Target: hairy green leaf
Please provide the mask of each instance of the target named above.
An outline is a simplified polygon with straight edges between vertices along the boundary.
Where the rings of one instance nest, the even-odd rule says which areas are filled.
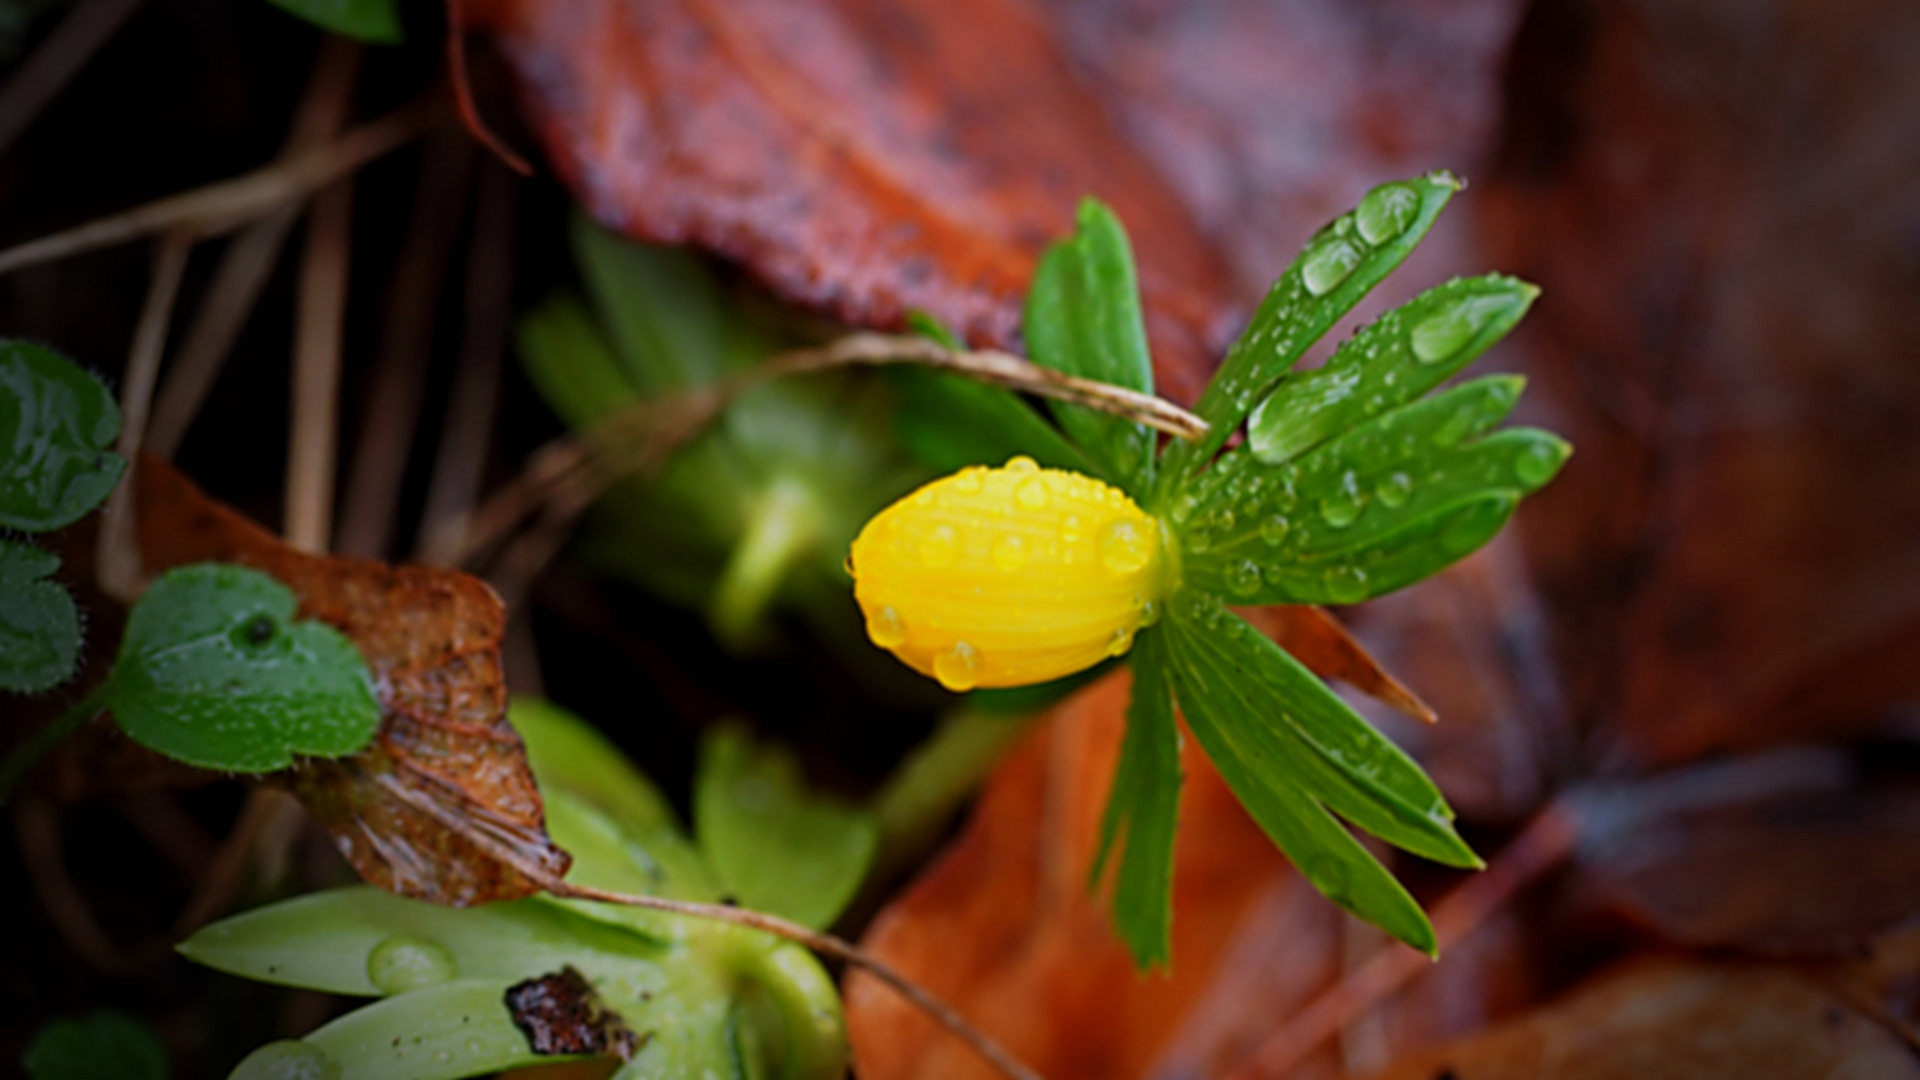
[[[63,585],[46,579],[60,567],[59,558],[26,544],[0,539],[0,689],[27,694],[43,692],[67,680],[74,673],[80,645],[79,615],[71,597]]]
[[[1034,362],[1066,373],[1147,393],[1153,392],[1153,376],[1133,258],[1126,233],[1111,209],[1089,198],[1080,204],[1075,235],[1050,246],[1036,269],[1024,310],[1023,333]],[[1078,405],[1049,400],[1048,406],[1071,438],[1103,463],[1105,472],[1128,492],[1143,493],[1152,475],[1155,438],[1148,427]]]
[[[284,768],[298,755],[338,757],[363,749],[374,736],[381,716],[367,665],[352,643],[334,629],[314,621],[295,621],[296,599],[288,588],[265,574],[239,566],[200,564],[171,570],[152,585],[132,610],[110,685],[109,705],[117,721],[133,740],[177,760],[203,768],[258,773]]]
[[[126,461],[109,450],[120,432],[120,410],[100,380],[49,349],[20,340],[0,340],[0,526],[33,533],[63,528],[102,503],[125,471]]]
[[[1370,191],[1357,208],[1322,229],[1271,288],[1243,335],[1234,343],[1195,409],[1211,428],[1205,440],[1172,444],[1162,464],[1156,502],[1175,497],[1190,475],[1210,461],[1252,409],[1311,346],[1414,249],[1461,183],[1448,173],[1434,173],[1420,179],[1387,183]]]
[[[694,791],[696,835],[726,890],[742,905],[775,913],[814,928],[828,926],[855,894],[875,853],[879,826],[871,813],[808,790],[794,755],[771,744],[756,746],[744,729],[723,725],[711,730],[703,746]]]
[[[1312,449],[1288,466],[1264,467],[1241,449],[1224,456],[1190,493],[1199,507],[1181,532],[1187,582],[1244,603],[1352,603],[1411,584],[1470,554],[1499,530],[1522,496],[1550,481],[1571,451],[1562,439],[1537,429],[1514,428],[1479,437],[1511,411],[1524,382],[1518,376],[1495,376],[1469,382],[1425,400],[1394,408]]]
[[[330,31],[364,41],[381,44],[395,44],[403,39],[396,0],[269,0],[275,5],[303,19]]]
[[[1254,456],[1269,464],[1280,464],[1388,410],[1418,398],[1472,362],[1516,326],[1539,292],[1533,285],[1497,274],[1448,282],[1391,311],[1341,345],[1325,366],[1288,376],[1248,419],[1248,443]]]
[[[1117,931],[1128,946],[1137,969],[1170,966],[1175,835],[1182,778],[1180,766],[1180,736],[1175,720],[1163,633],[1149,629],[1138,637],[1132,655],[1133,682],[1124,741],[1101,825],[1100,843],[1091,875],[1097,884],[1116,840],[1123,851],[1115,878],[1111,909]]]
[[[1296,724],[1303,717],[1275,715],[1281,691],[1262,682],[1269,665],[1252,670],[1225,665],[1213,642],[1230,621],[1240,621],[1212,598],[1185,589],[1171,602],[1167,629],[1175,694],[1191,731],[1252,817],[1319,891],[1335,903],[1413,947],[1432,953],[1436,946],[1432,927],[1421,908],[1384,867],[1334,818],[1299,778],[1310,770],[1295,768],[1296,760],[1316,761],[1320,754],[1269,736],[1272,730]],[[1389,831],[1402,836],[1412,831],[1397,807],[1378,806],[1364,816],[1393,823]],[[1355,756],[1355,768],[1367,768],[1369,759]],[[1364,805],[1346,794],[1346,805]],[[1383,754],[1373,761],[1390,762]]]
[[[171,1074],[166,1052],[149,1028],[138,1020],[118,1012],[102,1010],[80,1019],[56,1020],[37,1035],[21,1061],[31,1080],[165,1080]]]
[[[1188,706],[1203,699],[1235,755],[1277,780],[1302,790],[1365,830],[1394,845],[1445,864],[1476,868],[1481,862],[1453,830],[1453,814],[1436,786],[1412,759],[1370,725],[1298,661],[1211,596],[1186,591],[1176,603],[1172,649],[1181,667],[1196,679],[1181,700]]]

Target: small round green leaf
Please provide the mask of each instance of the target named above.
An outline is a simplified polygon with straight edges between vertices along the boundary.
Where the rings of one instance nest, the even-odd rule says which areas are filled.
[[[116,402],[97,378],[50,350],[24,341],[0,339],[0,525],[32,533],[64,528],[101,503],[124,473],[125,460],[107,449],[118,436],[121,420]]]
[[[133,740],[175,759],[203,768],[262,773],[290,765],[294,756],[339,757],[363,749],[375,734],[380,715],[366,663],[352,643],[332,628],[313,621],[295,622],[296,600],[290,589],[263,573],[236,566],[201,564],[173,570],[154,583],[132,611],[112,682],[109,705],[121,726]]]
[[[68,592],[59,584],[45,579],[61,565],[57,557],[27,545],[0,539],[0,689],[26,694],[43,692],[65,681],[74,672],[80,641],[78,612]]]
[[[167,1080],[170,1067],[164,1050],[148,1028],[135,1019],[116,1012],[100,1011],[81,1019],[58,1020],[42,1030],[23,1057],[26,1073],[35,1080]]]

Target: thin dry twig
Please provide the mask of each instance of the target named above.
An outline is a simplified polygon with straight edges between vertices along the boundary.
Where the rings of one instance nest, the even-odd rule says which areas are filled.
[[[922,337],[858,332],[821,347],[780,354],[727,380],[676,395],[636,403],[580,436],[562,436],[535,452],[521,475],[488,498],[471,516],[446,522],[428,534],[420,550],[421,562],[459,567],[493,546],[530,516],[557,501],[584,508],[599,491],[619,478],[656,467],[679,444],[705,428],[737,395],[776,378],[849,366],[919,364],[1027,393],[1067,401],[1139,422],[1181,438],[1198,439],[1208,431],[1205,421],[1161,398],[1052,371],[1015,356],[992,350],[952,350]],[[524,553],[514,559],[522,573],[528,560]]]
[[[161,385],[145,441],[145,449],[166,460],[174,456],[224,366],[234,344],[257,303],[302,209],[297,205],[285,205],[245,228],[228,244],[193,321]],[[346,119],[363,47],[347,39],[329,35],[323,43],[277,162],[283,163],[335,136]]]
[[[121,395],[122,425],[116,449],[128,462],[137,461],[172,313],[192,243],[191,235],[178,231],[167,234],[159,244],[149,290],[138,322],[125,371]],[[103,591],[117,599],[130,602],[143,588],[144,572],[135,536],[132,484],[120,484],[110,497],[97,541],[97,579]]]
[[[302,262],[292,384],[290,433],[285,490],[285,537],[290,546],[317,554],[328,550],[331,531],[338,425],[339,374],[348,280],[351,213],[351,182],[344,178],[320,194],[313,204]]]
[[[182,229],[199,239],[222,234],[310,195],[342,176],[408,142],[443,117],[445,107],[435,98],[401,108],[312,150],[237,177],[148,203],[71,229],[0,251],[0,274],[153,235]]]
[[[641,895],[626,894],[556,881],[546,888],[559,897],[610,903],[729,923],[762,931],[796,943],[872,974],[961,1039],[1001,1072],[1015,1080],[1041,1080],[1039,1074],[1015,1058],[992,1039],[936,997],[882,961],[849,942],[834,935],[816,931],[773,915],[737,907],[698,903]]]
[[[1227,1074],[1228,1080],[1259,1080],[1284,1076],[1313,1050],[1433,965],[1427,958],[1410,949],[1391,946],[1380,951],[1306,1005]],[[1540,812],[1482,873],[1457,888],[1432,909],[1437,944],[1443,950],[1457,944],[1520,891],[1570,855],[1579,837],[1579,820],[1564,801],[1555,801]]]
[[[4,153],[139,6],[142,0],[84,0],[50,33],[42,45],[22,63],[0,93],[0,153]]]

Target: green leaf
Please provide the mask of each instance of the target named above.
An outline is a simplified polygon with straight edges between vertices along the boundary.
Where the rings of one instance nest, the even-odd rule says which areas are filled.
[[[1028,455],[1044,466],[1073,470],[1113,481],[1114,477],[1015,393],[949,373],[901,366],[885,373],[901,399],[895,427],[897,438],[918,461],[942,473],[977,464],[999,465],[1014,455]]]
[[[1242,450],[1225,455],[1185,497],[1198,499],[1198,512],[1180,532],[1187,583],[1244,603],[1354,603],[1419,581],[1472,552],[1498,532],[1522,497],[1551,480],[1571,452],[1566,442],[1547,432],[1518,427],[1477,438],[1510,412],[1524,384],[1518,376],[1493,376],[1464,384],[1425,400],[1395,408],[1311,450],[1289,465],[1264,468]]]
[[[634,243],[601,228],[581,214],[573,215],[571,233],[575,258],[602,325],[606,327],[633,388],[646,398],[708,384],[752,358],[737,354],[737,319],[730,317],[718,284],[696,256],[686,249]]]
[[[580,1058],[536,1055],[505,1005],[505,987],[493,981],[460,980],[431,986],[368,1005],[336,1018],[301,1039],[270,1043],[254,1051],[233,1070],[230,1080],[269,1080],[338,1078],[356,1080],[459,1080],[521,1067]]]
[[[286,767],[296,754],[335,758],[359,751],[372,740],[381,717],[367,665],[352,643],[331,627],[312,621],[294,622],[297,603],[292,591],[263,573],[237,566],[201,564],[172,570],[155,582],[133,608],[110,684],[109,705],[120,725],[134,740],[165,755],[202,768],[257,773]]]
[[[64,1019],[50,1024],[38,1034],[21,1061],[32,1080],[166,1080],[171,1070],[163,1047],[145,1024],[119,1012],[102,1010],[80,1019]]]
[[[1205,440],[1175,443],[1170,448],[1160,471],[1156,502],[1171,500],[1192,474],[1211,460],[1252,409],[1311,346],[1414,249],[1461,183],[1442,171],[1419,179],[1384,184],[1368,193],[1358,208],[1324,227],[1271,288],[1243,335],[1235,342],[1195,409],[1211,428]]]
[[[77,609],[66,589],[57,582],[45,580],[60,567],[58,557],[25,544],[0,539],[0,689],[26,694],[43,692],[69,679],[75,670],[80,644],[80,627]]]
[[[364,41],[381,44],[393,44],[402,41],[402,30],[398,16],[396,0],[268,0],[276,6],[327,30]]]
[[[1450,281],[1391,311],[1341,345],[1325,366],[1288,376],[1248,419],[1248,443],[1254,455],[1267,464],[1281,463],[1388,410],[1418,398],[1472,362],[1516,326],[1539,293],[1537,287],[1498,274]]]
[[[120,410],[100,380],[49,349],[20,340],[0,340],[0,526],[30,532],[44,532],[65,527],[102,503],[125,471],[126,460],[108,450],[119,434]]]
[[[1080,204],[1075,235],[1051,246],[1040,261],[1025,304],[1023,334],[1034,362],[1070,374],[1147,393],[1153,392],[1153,375],[1132,254],[1126,233],[1112,211],[1096,200],[1087,199]],[[1101,461],[1107,473],[1129,492],[1142,493],[1152,476],[1154,435],[1146,426],[1080,406],[1049,400],[1048,406],[1071,438]]]
[[[1482,863],[1453,830],[1453,813],[1436,786],[1410,757],[1378,732],[1297,660],[1212,597],[1185,590],[1176,602],[1176,630],[1171,648],[1180,666],[1196,680],[1181,699],[1185,705],[1203,701],[1238,755],[1264,773],[1325,803],[1343,817],[1391,844],[1447,865],[1476,868]]]
[[[588,427],[638,399],[640,395],[621,366],[586,305],[577,296],[561,293],[545,298],[522,315],[516,328],[516,342],[525,372],[547,405],[572,427]]]
[[[1253,649],[1215,643],[1242,634],[1259,637],[1212,598],[1185,588],[1172,600],[1167,624],[1175,692],[1191,731],[1247,810],[1317,889],[1338,905],[1414,947],[1432,954],[1436,945],[1431,923],[1411,896],[1321,804],[1301,778],[1309,776],[1338,794],[1341,783],[1326,784],[1325,769],[1306,767],[1325,760],[1315,748],[1304,752],[1298,737],[1281,739],[1277,734],[1300,723],[1314,705],[1286,713],[1288,691],[1307,691],[1312,676],[1290,681],[1280,665],[1262,661]],[[1365,814],[1370,820],[1389,822],[1395,835],[1407,835],[1413,823],[1403,816],[1396,799]],[[1353,798],[1354,791],[1369,794],[1357,775],[1348,777],[1349,790],[1341,796],[1346,806],[1367,801]],[[1351,757],[1356,771],[1392,761],[1384,754]],[[1445,823],[1431,820],[1426,833],[1437,832]],[[1258,665],[1235,668],[1236,661]],[[1278,685],[1266,680],[1280,674]]]
[[[855,894],[875,853],[879,826],[871,813],[808,790],[796,759],[790,752],[770,744],[757,746],[743,729],[722,725],[711,732],[704,743],[695,784],[696,837],[727,891],[744,906],[772,912],[817,929],[829,925]]]
[[[1147,631],[1137,638],[1131,658],[1133,683],[1125,737],[1101,827],[1100,843],[1091,874],[1097,884],[1116,840],[1122,849],[1111,906],[1116,929],[1128,946],[1137,970],[1170,966],[1175,833],[1182,778],[1180,767],[1180,735],[1175,721],[1163,633]]]

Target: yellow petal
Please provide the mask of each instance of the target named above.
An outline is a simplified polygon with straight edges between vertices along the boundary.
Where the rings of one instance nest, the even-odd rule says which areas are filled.
[[[1136,631],[1153,621],[1171,578],[1165,530],[1118,489],[1074,472],[1040,468],[1029,458],[1016,457],[1000,468],[972,467],[928,484],[873,517],[854,542],[850,567],[871,640],[952,690],[1028,685],[1070,674],[1127,651]]]

